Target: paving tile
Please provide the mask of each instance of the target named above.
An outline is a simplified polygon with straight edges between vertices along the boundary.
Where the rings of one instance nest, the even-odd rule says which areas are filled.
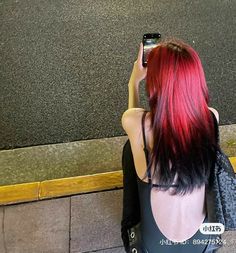
[[[221,253],[231,253],[235,252],[236,240],[236,232],[232,231],[227,231],[222,235],[222,239],[225,240],[225,246],[221,248],[218,252]],[[114,248],[106,249],[95,251],[91,251],[89,252],[106,253],[125,253],[125,251],[123,247],[117,247],[119,248]],[[75,252],[78,253],[80,252]]]
[[[6,253],[5,247],[4,244],[4,230],[3,232],[4,228],[3,225],[4,211],[4,207],[0,207],[0,252],[2,253]]]
[[[120,234],[120,228],[122,205],[122,190],[115,190],[109,191],[75,196],[71,198],[71,253],[86,252],[92,251],[100,249],[105,249],[115,247],[121,247],[122,243]]]
[[[70,198],[63,198],[61,199],[48,200],[24,204],[14,205],[5,207],[5,217],[4,221],[5,227],[5,233],[7,252],[8,253],[69,253],[69,226],[70,204]]]
[[[95,251],[91,251],[89,252],[104,253],[125,253],[125,251],[123,247],[116,247],[118,248],[113,248],[101,250]]]
[[[222,240],[225,241],[225,245],[220,249],[219,248],[219,253],[232,253],[236,252],[235,250],[236,244],[236,231],[228,231],[224,232],[222,236]]]

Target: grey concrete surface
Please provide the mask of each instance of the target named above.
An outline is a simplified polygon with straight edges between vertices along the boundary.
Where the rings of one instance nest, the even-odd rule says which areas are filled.
[[[117,190],[115,191],[109,191],[97,193],[83,195],[71,197],[71,253],[88,252],[101,249],[112,248],[122,246],[120,227],[122,206],[122,190]]]
[[[0,151],[0,185],[6,185],[29,182],[48,180],[52,179],[76,176],[113,171],[122,169],[121,166],[122,152],[123,146],[128,136],[123,136],[121,137],[117,137],[91,140],[57,144],[46,145],[21,148],[10,150],[4,150]],[[220,126],[220,139],[222,148],[228,156],[236,156],[236,124],[231,125]]]
[[[88,139],[119,136],[124,134],[120,122],[121,115],[127,106],[127,84],[133,63],[136,57],[139,43],[144,32],[161,32],[164,38],[171,36],[179,37],[192,45],[199,53],[204,65],[211,98],[211,105],[217,109],[221,116],[221,124],[229,124],[236,123],[235,75],[235,35],[234,31],[235,23],[236,2],[228,0],[206,0],[193,1],[183,0],[179,1],[163,0],[158,1],[152,0],[142,1],[122,0],[118,1],[110,0],[89,1],[75,0],[40,0],[0,0],[0,65],[0,149],[6,149],[18,147],[67,142]],[[146,107],[144,85],[141,92],[141,104]]]
[[[47,201],[43,201],[9,206],[4,207],[5,211],[4,223],[5,245],[5,250],[0,252],[7,253],[69,253],[69,241],[70,219],[70,198],[65,198],[63,199],[56,199]]]
[[[6,251],[5,244],[5,239],[3,231],[4,229],[4,207],[0,207],[0,252],[4,252]]]
[[[236,156],[236,124],[232,124],[234,125],[229,125],[221,126],[219,127],[220,141],[220,145],[222,149],[228,156]]]
[[[60,178],[93,174],[97,173],[113,171],[121,169],[121,163],[122,149],[127,137],[114,137],[112,138],[108,138],[91,140],[57,144],[37,146],[0,151],[0,186],[5,185],[46,180]]]

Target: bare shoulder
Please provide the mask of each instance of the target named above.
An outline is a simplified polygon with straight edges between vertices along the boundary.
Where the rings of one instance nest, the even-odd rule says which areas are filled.
[[[211,107],[208,107],[214,114],[217,120],[217,121],[219,125],[219,114],[217,110]]]
[[[142,116],[145,110],[146,109],[140,108],[132,108],[127,110],[123,113],[122,118],[121,120],[123,129],[125,130],[128,135],[132,130],[132,132],[138,127],[139,127]]]

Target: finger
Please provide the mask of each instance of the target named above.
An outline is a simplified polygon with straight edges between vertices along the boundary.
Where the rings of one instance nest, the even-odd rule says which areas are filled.
[[[138,64],[142,64],[143,50],[143,44],[141,41],[139,49],[138,58],[137,60]]]

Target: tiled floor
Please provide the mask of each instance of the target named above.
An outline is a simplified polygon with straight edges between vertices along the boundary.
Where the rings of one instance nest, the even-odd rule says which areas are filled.
[[[87,251],[90,252],[97,249],[103,249],[117,247],[122,245],[120,234],[120,227],[122,203],[122,190],[118,190],[114,191],[111,191],[89,194],[71,197],[71,253],[75,253]],[[83,237],[83,240],[78,239]]]
[[[92,193],[68,197],[15,205],[0,207],[0,253],[86,253],[90,252],[105,253],[125,253],[120,236],[120,227],[122,204],[122,190],[115,190],[96,193]],[[224,247],[219,250],[219,253],[234,253],[236,245],[236,232],[225,232],[222,237],[226,243]]]
[[[42,253],[46,252],[69,253],[69,232],[70,202],[70,198],[65,198],[63,199],[58,199],[15,205],[3,207],[1,209],[3,213],[2,233],[4,237],[3,249],[1,252],[6,253]]]
[[[102,250],[94,251],[89,251],[89,252],[104,253],[125,253],[125,251],[123,247],[114,247],[116,248],[111,248]]]
[[[122,197],[122,190],[115,190],[89,194],[86,194],[64,198],[53,199],[29,203],[0,207],[0,252],[3,253],[77,253],[88,252],[123,252],[120,234],[121,209]]]

